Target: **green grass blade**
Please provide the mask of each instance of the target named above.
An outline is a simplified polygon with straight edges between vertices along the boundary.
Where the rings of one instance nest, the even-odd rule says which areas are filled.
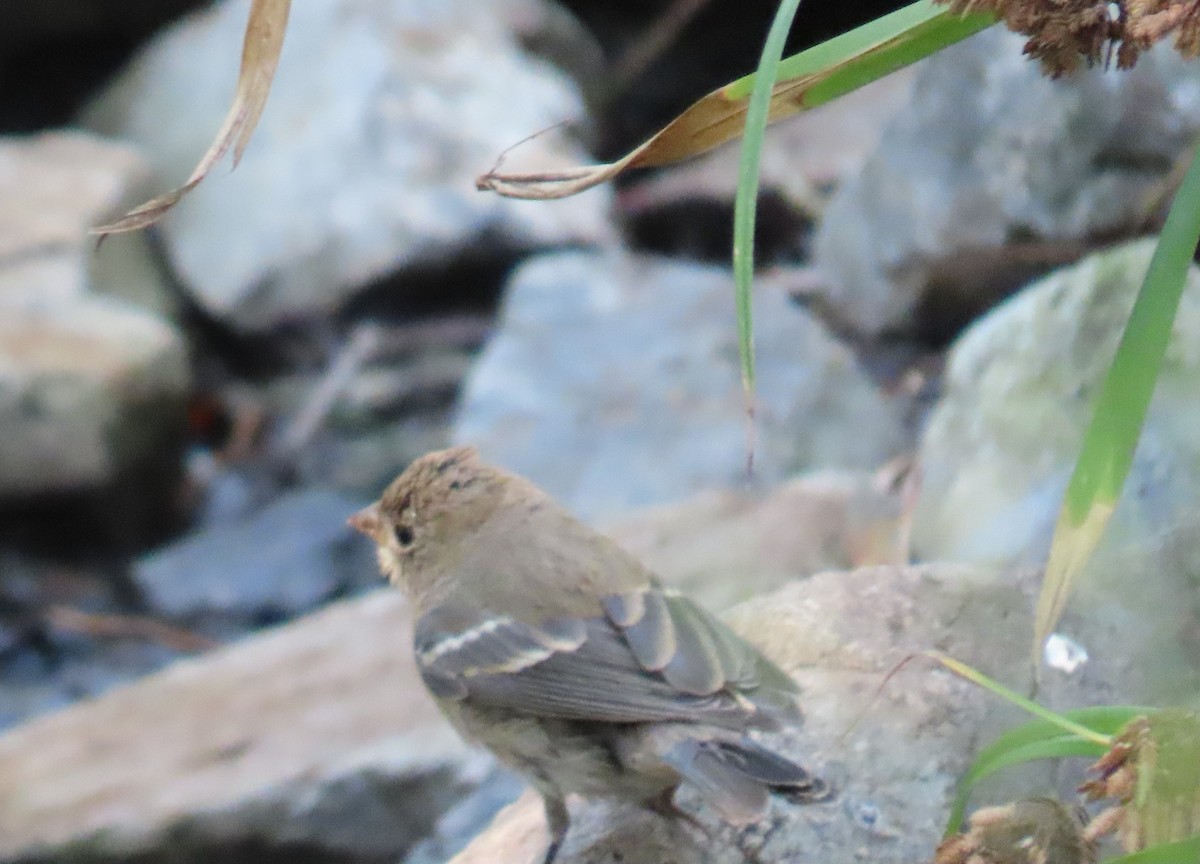
[[[1157,709],[1140,706],[1094,706],[1065,712],[1061,717],[1075,724],[1085,727],[1092,733],[1107,739],[1116,735],[1135,718],[1154,713]],[[1075,734],[1064,729],[1060,722],[1044,719],[1036,719],[1004,732],[977,756],[976,763],[982,762],[991,757],[992,753],[1023,746],[1057,736]],[[1098,746],[1108,746],[1109,742],[1093,739]]]
[[[1032,657],[1034,668],[1040,670],[1041,647],[1056,626],[1080,572],[1103,533],[1125,482],[1166,350],[1187,273],[1200,235],[1200,159],[1194,159],[1176,196],[1114,358],[1103,385],[1060,511],[1037,609]]]
[[[1073,721],[1069,716],[1052,711],[1015,692],[970,666],[940,651],[930,650],[924,653],[958,675],[988,690],[1060,730],[1105,746],[1110,744],[1108,737],[1096,732],[1087,726]]]
[[[955,15],[924,0],[892,13],[781,61],[784,44],[800,0],[782,0],[772,23],[756,72],[722,88],[719,94],[734,103],[747,99],[734,217],[733,263],[740,365],[748,416],[752,423],[755,382],[755,361],[751,297],[754,266],[754,240],[761,148],[767,124],[773,119],[825,103],[990,26],[996,20],[992,14]],[[796,82],[795,91],[781,92],[776,83]]]
[[[813,79],[805,91],[803,108],[813,108],[919,60],[991,26],[997,19],[993,13],[981,12],[958,15],[927,0],[921,0],[782,60],[776,70],[779,84]],[[720,90],[729,99],[743,99],[753,88],[757,73],[735,80]]]
[[[754,78],[746,113],[734,213],[733,267],[735,279],[735,300],[737,313],[739,350],[743,388],[747,401],[748,413],[752,413],[755,381],[755,367],[751,297],[754,262],[754,239],[761,150],[767,124],[772,94],[785,43],[800,0],[782,0],[770,28]]]

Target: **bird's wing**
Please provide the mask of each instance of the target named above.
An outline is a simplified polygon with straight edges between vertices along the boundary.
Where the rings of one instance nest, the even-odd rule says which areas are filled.
[[[795,687],[788,677],[722,624],[687,598],[652,585],[638,591],[603,599],[604,614],[589,618],[555,618],[533,624],[452,601],[429,611],[416,624],[416,654],[422,676],[433,693],[444,698],[464,699],[481,707],[505,708],[523,713],[587,721],[632,722],[679,720],[737,726],[758,722],[769,726],[778,714],[788,712]]]

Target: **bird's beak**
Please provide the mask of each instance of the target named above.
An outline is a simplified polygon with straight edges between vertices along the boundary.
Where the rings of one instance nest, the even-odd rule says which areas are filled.
[[[374,540],[378,535],[381,524],[381,519],[378,501],[351,515],[347,521],[350,526]]]

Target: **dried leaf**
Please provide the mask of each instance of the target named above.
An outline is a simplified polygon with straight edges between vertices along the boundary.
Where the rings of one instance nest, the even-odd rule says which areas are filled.
[[[940,47],[973,34],[994,22],[992,14],[964,16],[933,8],[929,0],[923,0],[785,60],[779,67],[779,79],[772,91],[767,122],[772,122],[825,103],[917,60]],[[628,169],[651,167],[675,162],[704,152],[741,135],[754,76],[746,76],[701,98],[647,141],[616,162],[572,168],[557,172],[506,174],[494,170],[477,178],[476,188],[510,197],[537,200],[565,198],[607,181]]]
[[[184,184],[133,209],[115,221],[92,229],[92,234],[105,235],[139,230],[156,222],[206,177],[214,166],[232,146],[234,167],[239,162],[264,109],[281,52],[291,0],[253,0],[244,38],[241,64],[235,97],[222,125],[213,142]]]

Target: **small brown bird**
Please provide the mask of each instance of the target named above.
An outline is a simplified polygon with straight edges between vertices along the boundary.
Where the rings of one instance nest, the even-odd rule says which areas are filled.
[[[825,798],[825,785],[797,765],[745,737],[747,729],[770,729],[797,719],[794,682],[745,641],[683,595],[663,587],[635,558],[573,517],[529,481],[483,463],[472,448],[455,448],[420,457],[390,485],[379,501],[349,518],[352,525],[375,540],[382,573],[405,591],[415,610],[415,657],[425,684],[459,733],[490,748],[500,760],[527,776],[543,797],[552,840],[544,861],[552,862],[569,828],[568,793],[631,800],[663,814],[681,815],[672,802],[676,787],[686,780],[729,822],[745,825],[766,815],[769,790],[785,791],[797,801]]]

